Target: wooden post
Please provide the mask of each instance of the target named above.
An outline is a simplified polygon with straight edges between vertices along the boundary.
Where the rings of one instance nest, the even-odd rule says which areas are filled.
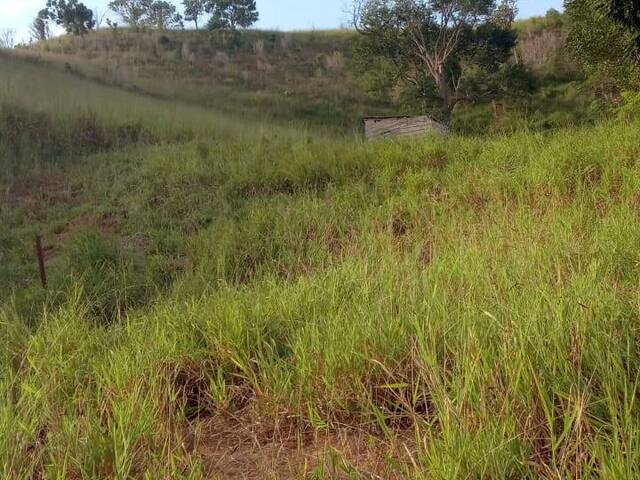
[[[36,235],[36,250],[41,281],[43,288],[47,290],[47,281],[45,265],[44,254],[42,244],[42,240],[40,235]]]

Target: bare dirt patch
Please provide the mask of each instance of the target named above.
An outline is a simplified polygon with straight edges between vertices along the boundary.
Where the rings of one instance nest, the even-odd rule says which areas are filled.
[[[60,233],[56,235],[57,240],[63,241],[73,236],[83,230],[91,228],[97,228],[102,234],[108,235],[116,233],[120,226],[121,222],[118,214],[113,213],[98,215],[94,213],[84,213],[72,219]]]
[[[62,230],[50,237],[45,239],[44,252],[45,263],[48,264],[57,258],[60,254],[62,250],[62,246],[68,241],[72,239],[79,233],[84,230],[91,229],[96,229],[104,235],[112,235],[118,232],[122,222],[120,215],[113,213],[103,215],[99,215],[92,213],[85,213],[75,217],[64,226]]]
[[[8,205],[15,205],[20,204],[34,207],[42,205],[48,205],[60,203],[75,203],[80,200],[83,192],[81,187],[67,184],[63,176],[57,175],[45,175],[8,185],[1,190],[3,199]]]
[[[293,479],[316,478],[349,479],[353,478],[390,480],[406,478],[405,474],[414,462],[416,443],[412,430],[400,433],[394,439],[382,439],[364,430],[353,427],[318,431],[300,431],[293,422],[284,427],[273,422],[243,416],[220,416],[200,421],[189,436],[193,453],[202,460],[207,478],[231,480],[238,479]]]

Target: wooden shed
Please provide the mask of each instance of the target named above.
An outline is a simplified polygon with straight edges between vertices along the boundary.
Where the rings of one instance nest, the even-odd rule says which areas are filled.
[[[446,137],[449,133],[448,127],[436,121],[427,116],[390,116],[388,117],[366,117],[363,119],[364,123],[365,135],[367,139],[417,136],[433,133]]]

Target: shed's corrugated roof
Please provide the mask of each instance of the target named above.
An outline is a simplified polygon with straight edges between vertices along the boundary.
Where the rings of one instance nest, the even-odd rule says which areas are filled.
[[[403,115],[401,116],[369,116],[363,117],[363,120],[377,120],[390,119],[411,118],[416,118],[425,117],[423,116],[417,116]]]

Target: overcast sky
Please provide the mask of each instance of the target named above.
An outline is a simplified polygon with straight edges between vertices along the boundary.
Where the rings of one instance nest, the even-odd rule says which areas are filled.
[[[287,30],[316,28],[321,29],[338,27],[346,22],[346,16],[344,12],[349,0],[257,0],[261,18],[257,28]],[[18,40],[27,40],[28,32],[28,26],[39,10],[43,8],[47,0],[0,0],[0,29],[10,28],[18,32]],[[564,0],[519,0],[520,17],[527,17],[544,14],[549,8],[561,9]],[[85,5],[93,9],[102,12],[106,11],[109,0],[84,0]],[[176,5],[181,1],[175,0]]]

